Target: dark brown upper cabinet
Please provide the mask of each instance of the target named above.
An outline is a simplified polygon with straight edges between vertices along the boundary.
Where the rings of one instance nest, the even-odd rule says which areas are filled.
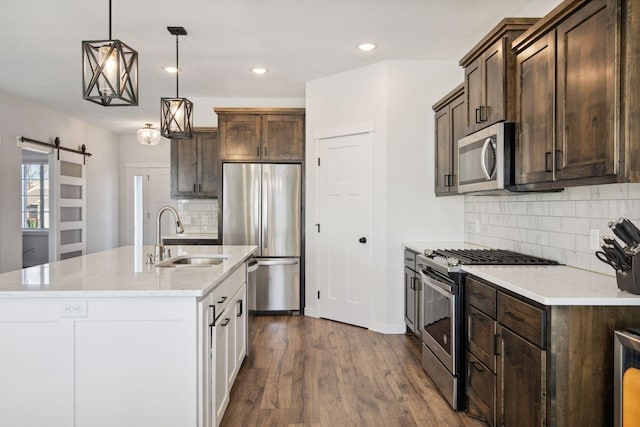
[[[220,176],[220,166],[218,136],[218,128],[195,128],[191,139],[171,139],[171,197],[175,199],[216,198]]]
[[[513,40],[537,22],[538,18],[505,18],[465,56],[460,60],[460,64],[465,70],[465,85],[464,89],[466,105],[465,124],[467,135],[501,121],[514,121],[515,117],[514,101],[515,87],[515,56],[510,47]]]
[[[435,113],[435,192],[437,196],[457,194],[458,163],[457,152],[457,141],[466,135],[464,84],[461,84],[431,107]]]
[[[624,180],[618,159],[623,157],[621,126],[622,97],[620,96],[621,72],[621,36],[623,15],[618,0],[566,1],[512,43],[516,57],[516,114],[517,118],[516,183],[520,189],[529,190],[612,182]]]
[[[277,109],[255,108],[217,108],[214,110],[218,116],[218,125],[220,132],[220,155],[222,161],[263,161],[267,162],[276,161],[304,161],[304,144],[305,138],[304,131],[305,110],[301,108],[285,108]]]

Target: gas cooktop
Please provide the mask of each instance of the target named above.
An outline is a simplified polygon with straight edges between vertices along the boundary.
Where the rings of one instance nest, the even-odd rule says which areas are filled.
[[[425,256],[430,257],[440,256],[445,258],[458,260],[457,264],[472,265],[557,265],[558,262],[546,259],[510,251],[497,249],[440,249],[436,250],[425,250]]]

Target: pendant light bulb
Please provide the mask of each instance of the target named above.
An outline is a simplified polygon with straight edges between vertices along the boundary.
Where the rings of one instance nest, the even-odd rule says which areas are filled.
[[[147,145],[151,146],[158,145],[161,139],[160,131],[151,127],[153,125],[150,123],[146,123],[144,128],[139,129],[137,132],[137,139],[139,143],[143,145]]]

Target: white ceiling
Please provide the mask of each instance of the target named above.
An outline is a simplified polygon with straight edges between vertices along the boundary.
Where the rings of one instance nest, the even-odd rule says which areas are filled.
[[[548,0],[183,0],[113,0],[113,38],[121,40],[139,52],[139,107],[102,107],[82,99],[81,40],[108,40],[108,0],[2,0],[0,51],[0,90],[35,102],[120,134],[130,134],[150,120],[158,128],[161,96],[175,96],[175,76],[164,71],[162,67],[175,64],[175,37],[168,33],[166,26],[184,26],[189,35],[180,37],[180,96],[191,98],[245,97],[250,98],[304,98],[305,82],[384,60],[458,60],[504,16],[519,16],[529,4]],[[356,46],[363,41],[377,42],[379,48],[369,53],[360,52]],[[248,70],[259,65],[271,70],[263,76],[255,76]]]

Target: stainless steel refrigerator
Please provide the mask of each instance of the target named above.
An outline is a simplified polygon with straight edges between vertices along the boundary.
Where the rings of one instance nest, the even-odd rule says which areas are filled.
[[[258,251],[255,256],[258,263],[258,267],[255,278],[255,286],[249,289],[250,310],[261,312],[275,311],[300,312],[301,200],[301,164],[223,163],[222,220],[222,242],[226,245],[258,245]]]

